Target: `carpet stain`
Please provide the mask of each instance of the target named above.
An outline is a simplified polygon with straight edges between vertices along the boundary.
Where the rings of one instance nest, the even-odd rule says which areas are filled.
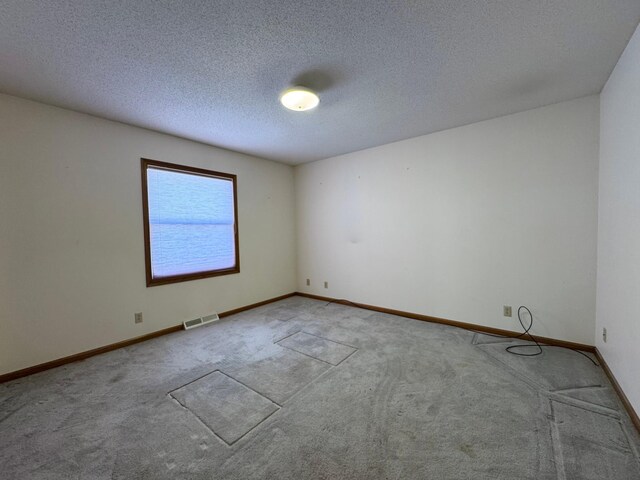
[[[108,381],[111,383],[116,383],[123,379],[125,376],[125,374],[123,373],[119,373],[117,374]]]
[[[477,458],[477,454],[474,451],[471,445],[467,444],[463,444],[458,447],[460,451],[461,451],[471,458]]]

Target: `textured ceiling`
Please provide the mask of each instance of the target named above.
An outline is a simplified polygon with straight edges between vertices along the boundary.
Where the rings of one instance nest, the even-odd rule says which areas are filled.
[[[3,0],[0,4],[0,91],[268,158],[295,164],[327,157],[599,92],[640,19],[640,0],[434,0],[258,0],[109,1],[87,0]],[[322,100],[317,110],[301,113],[288,112],[277,102],[280,90],[297,83],[317,89]]]

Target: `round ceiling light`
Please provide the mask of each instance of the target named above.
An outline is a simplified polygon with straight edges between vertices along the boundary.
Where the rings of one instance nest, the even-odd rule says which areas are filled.
[[[282,93],[280,97],[280,103],[287,108],[294,111],[304,111],[312,109],[318,105],[320,100],[317,94],[308,88],[299,86],[297,87],[289,88]]]

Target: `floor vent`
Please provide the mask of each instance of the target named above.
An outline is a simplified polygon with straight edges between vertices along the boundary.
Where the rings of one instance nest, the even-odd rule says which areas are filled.
[[[194,328],[214,322],[220,319],[217,313],[212,313],[214,314],[203,316],[205,317],[184,321],[183,324],[185,330]]]
[[[205,316],[202,317],[202,324],[206,324],[220,320],[219,319],[219,317],[217,313],[213,313],[213,314]]]

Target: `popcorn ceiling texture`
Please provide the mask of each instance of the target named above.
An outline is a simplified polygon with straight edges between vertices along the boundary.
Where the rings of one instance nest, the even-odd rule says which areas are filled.
[[[5,0],[0,5],[0,91],[292,164],[320,159],[599,92],[640,20],[640,4],[637,0],[485,1],[466,2],[438,1],[327,0],[175,1],[139,0],[126,2]],[[317,110],[295,115],[278,104],[278,93],[297,82],[318,90],[322,102]]]

